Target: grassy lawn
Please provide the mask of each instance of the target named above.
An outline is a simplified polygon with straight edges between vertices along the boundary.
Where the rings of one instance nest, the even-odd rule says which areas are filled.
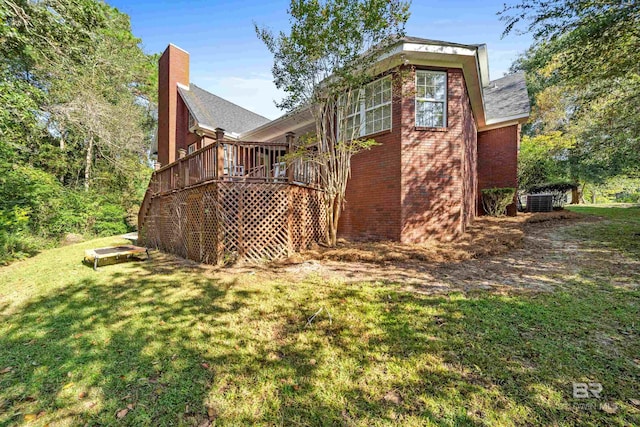
[[[95,272],[80,263],[85,248],[121,243],[116,239],[103,239],[43,252],[36,257],[0,269],[0,426],[19,425],[324,425],[640,425],[640,322],[640,289],[617,286],[588,270],[569,276],[555,292],[499,295],[485,291],[434,296],[401,291],[401,284],[327,282],[315,276],[296,283],[250,274],[220,275],[209,269],[182,264],[155,253],[153,261],[113,265]],[[607,217],[607,221],[586,223],[558,232],[584,239],[604,256],[614,248],[639,261],[640,208],[574,208],[583,212]],[[599,382],[603,387],[601,399],[573,399],[572,382]],[[321,308],[325,308],[309,326],[306,320]]]
[[[586,239],[602,247],[615,247],[631,257],[640,258],[640,205],[630,205],[623,207],[600,207],[596,206],[570,206],[569,209],[575,212],[602,217],[607,220],[597,223],[590,227],[581,227],[574,230],[573,235]]]

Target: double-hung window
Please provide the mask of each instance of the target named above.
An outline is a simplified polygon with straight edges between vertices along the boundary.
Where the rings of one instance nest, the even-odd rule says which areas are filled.
[[[346,107],[344,129],[347,138],[363,136],[391,129],[392,89],[392,81],[389,75],[366,85],[363,89],[354,92]]]
[[[387,130],[391,128],[391,102],[392,98],[391,87],[391,77],[385,77],[367,85],[364,90],[365,94],[364,98],[365,104],[365,126],[364,133],[365,135]]]
[[[417,127],[424,127],[445,128],[447,121],[446,115],[447,111],[447,77],[446,72],[418,70],[416,74],[415,121]]]

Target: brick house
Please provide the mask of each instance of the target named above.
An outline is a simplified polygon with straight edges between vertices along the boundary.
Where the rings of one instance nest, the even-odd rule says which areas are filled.
[[[374,138],[380,144],[353,157],[352,176],[348,184],[345,209],[341,217],[339,234],[348,239],[393,240],[409,243],[435,238],[448,239],[460,234],[481,210],[480,189],[494,187],[517,187],[517,159],[521,125],[529,118],[529,102],[523,73],[515,73],[490,82],[487,45],[466,45],[405,36],[394,47],[380,65],[380,77],[368,84],[366,93],[376,94],[371,100],[364,99],[353,115],[354,123],[360,123],[360,135]],[[159,101],[157,147],[158,161],[163,168],[218,141],[264,143],[266,147],[285,147],[295,138],[314,129],[309,112],[290,113],[275,120],[270,120],[203,90],[189,81],[189,53],[171,44],[159,60]],[[257,155],[255,149],[242,165],[229,160],[225,150],[219,176],[251,177],[249,171],[264,154]],[[275,151],[272,158],[259,162],[269,168],[272,177],[284,176],[274,169],[279,164],[276,158],[285,151]],[[515,215],[515,205],[511,205],[508,212]]]

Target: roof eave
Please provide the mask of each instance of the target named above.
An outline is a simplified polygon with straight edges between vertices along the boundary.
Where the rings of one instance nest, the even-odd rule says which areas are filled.
[[[530,116],[529,112],[519,114],[510,116],[491,119],[487,120],[485,126],[481,127],[477,127],[479,132],[491,130],[514,125],[519,124],[523,124],[527,122]]]
[[[239,134],[239,139],[247,141],[256,140],[261,140],[268,141],[278,137],[286,133],[287,132],[302,128],[313,123],[314,121],[308,108],[304,108],[299,110],[288,113],[270,122],[268,122],[256,128],[243,132]]]

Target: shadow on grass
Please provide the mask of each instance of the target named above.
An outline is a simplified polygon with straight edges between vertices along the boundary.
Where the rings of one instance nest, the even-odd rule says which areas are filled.
[[[221,281],[196,265],[169,258],[162,262],[134,264],[73,281],[59,291],[29,301],[0,324],[0,368],[11,365],[12,371],[0,377],[0,426],[24,422],[27,414],[39,414],[40,423],[107,425],[205,425],[212,421],[232,425],[270,424],[309,425],[435,424],[440,425],[626,423],[638,422],[638,415],[625,406],[616,415],[576,410],[571,397],[571,381],[597,381],[603,384],[606,398],[619,402],[635,396],[633,357],[640,353],[637,337],[638,292],[603,285],[575,283],[578,291],[529,296],[426,296],[397,291],[393,286],[336,285],[318,281],[253,283],[250,279]],[[325,309],[309,326],[306,320],[321,307]],[[130,406],[128,413],[118,420],[116,413]]]
[[[0,337],[2,364],[13,367],[8,376],[1,378],[3,391],[0,396],[0,406],[9,418],[0,417],[0,425],[20,422],[25,409],[35,412],[44,411],[44,416],[54,408],[66,408],[55,416],[94,423],[115,423],[115,411],[138,401],[140,406],[127,420],[133,425],[163,418],[168,412],[174,417],[185,412],[185,401],[201,402],[212,374],[199,366],[204,357],[192,340],[201,339],[192,332],[194,322],[215,319],[219,314],[231,309],[218,304],[231,284],[221,285],[214,280],[192,279],[188,282],[165,277],[104,271],[104,275],[73,282],[59,292],[32,300],[7,319],[9,330]]]

